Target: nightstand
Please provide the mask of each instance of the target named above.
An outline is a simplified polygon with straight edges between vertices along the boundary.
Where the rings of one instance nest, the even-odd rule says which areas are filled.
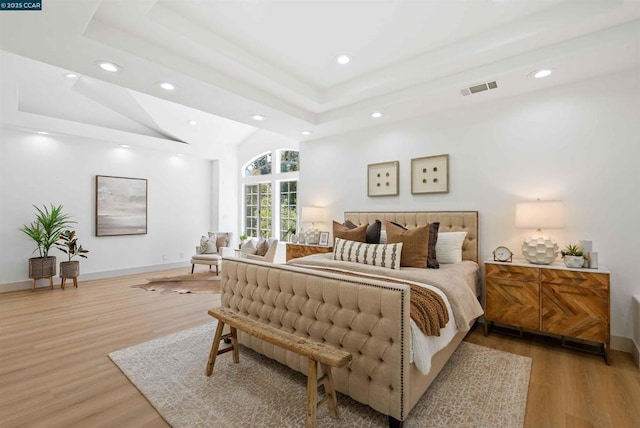
[[[568,268],[562,263],[557,262],[550,265],[538,265],[516,260],[512,263],[487,260],[485,264],[485,290],[486,294],[485,321],[485,335],[488,334],[489,323],[498,323],[516,327],[521,331],[525,329],[561,337],[564,347],[566,338],[596,343],[600,347],[601,353],[609,365],[610,323],[610,273],[606,268],[592,269],[576,269]]]
[[[305,256],[315,254],[329,253],[333,251],[333,247],[327,246],[310,245],[304,244],[286,243],[286,261],[296,258],[304,257]]]

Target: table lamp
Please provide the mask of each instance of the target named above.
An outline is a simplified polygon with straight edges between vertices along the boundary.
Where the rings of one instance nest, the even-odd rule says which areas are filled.
[[[542,201],[538,200],[533,202],[522,202],[516,204],[516,227],[521,228],[536,229],[536,233],[525,240],[522,245],[522,250],[524,258],[531,263],[544,265],[552,263],[557,257],[559,252],[559,246],[552,238],[544,234],[542,229],[555,228],[562,228],[564,215],[563,205],[561,201]]]
[[[302,209],[301,219],[303,223],[311,223],[311,227],[306,231],[305,237],[306,243],[311,244],[317,244],[319,241],[319,232],[315,225],[317,223],[324,222],[326,216],[324,207],[310,206],[303,206]]]

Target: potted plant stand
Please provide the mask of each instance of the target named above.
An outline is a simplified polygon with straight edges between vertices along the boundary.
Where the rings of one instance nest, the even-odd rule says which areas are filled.
[[[46,257],[35,257],[29,259],[29,278],[32,279],[32,292],[35,292],[35,287],[37,279],[49,279],[51,289],[53,289],[53,278],[56,274],[56,256],[48,256]]]
[[[73,279],[73,284],[77,289],[78,285],[77,279],[79,275],[79,268],[80,264],[79,261],[65,261],[60,263],[60,269],[61,287],[64,291],[66,279]]]
[[[90,252],[78,244],[78,239],[76,236],[76,232],[72,230],[65,230],[60,236],[61,243],[56,244],[57,248],[68,255],[68,260],[60,263],[61,287],[64,291],[65,287],[66,279],[73,279],[73,284],[77,289],[78,285],[77,278],[80,272],[79,268],[80,264],[78,260],[71,260],[77,256],[87,258],[86,254]]]

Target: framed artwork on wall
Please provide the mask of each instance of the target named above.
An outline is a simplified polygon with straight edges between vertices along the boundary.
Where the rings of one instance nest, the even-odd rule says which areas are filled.
[[[399,175],[399,161],[393,161],[391,162],[377,163],[368,165],[368,196],[372,197],[377,196],[391,196],[399,194],[399,183],[398,179]]]
[[[445,193],[449,193],[449,154],[433,156],[418,158],[411,159],[411,190],[412,194]]]
[[[96,236],[134,235],[147,233],[147,179],[106,176],[96,175]]]

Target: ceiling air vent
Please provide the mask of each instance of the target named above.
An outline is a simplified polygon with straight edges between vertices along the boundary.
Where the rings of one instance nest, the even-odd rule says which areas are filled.
[[[488,90],[489,89],[496,89],[497,85],[496,81],[492,81],[492,82],[483,83],[481,84],[472,86],[467,88],[463,88],[461,91],[461,95],[465,96]]]

